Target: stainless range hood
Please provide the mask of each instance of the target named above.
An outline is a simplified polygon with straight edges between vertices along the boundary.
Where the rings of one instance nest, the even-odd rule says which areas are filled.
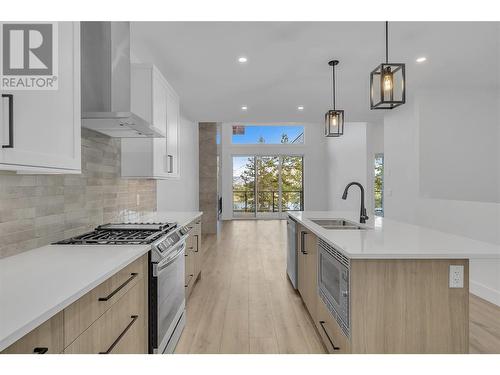
[[[131,111],[131,73],[130,50],[130,22],[81,22],[81,74],[82,96],[82,126],[113,137],[126,138],[148,138],[165,137],[165,133],[155,127],[140,116]]]

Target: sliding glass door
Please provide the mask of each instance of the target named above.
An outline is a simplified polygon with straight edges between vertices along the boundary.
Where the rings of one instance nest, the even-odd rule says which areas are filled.
[[[303,210],[303,156],[281,155],[252,156],[233,156],[233,217],[280,218],[284,212],[292,210]]]
[[[251,156],[235,156],[233,159],[233,217],[255,217],[255,181],[256,177],[255,172],[255,157]]]

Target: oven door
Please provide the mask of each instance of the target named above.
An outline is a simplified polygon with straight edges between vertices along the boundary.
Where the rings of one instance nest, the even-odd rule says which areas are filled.
[[[156,297],[157,306],[156,337],[157,347],[154,352],[163,354],[167,345],[171,346],[169,342],[175,330],[183,327],[177,327],[179,322],[183,316],[185,308],[185,290],[184,286],[185,274],[185,241],[181,241],[163,260],[156,265],[156,282],[157,286]]]
[[[319,250],[318,282],[320,295],[325,299],[330,310],[333,308],[332,312],[336,317],[340,324],[345,326],[349,330],[349,269],[332,255],[333,254],[327,249],[320,245]]]

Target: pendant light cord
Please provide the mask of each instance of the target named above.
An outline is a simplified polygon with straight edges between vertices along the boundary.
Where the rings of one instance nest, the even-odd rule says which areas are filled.
[[[386,51],[386,65],[388,62],[388,21],[386,21],[385,24],[385,35]]]
[[[332,68],[332,92],[333,110],[337,109],[335,107],[335,65],[333,65]]]

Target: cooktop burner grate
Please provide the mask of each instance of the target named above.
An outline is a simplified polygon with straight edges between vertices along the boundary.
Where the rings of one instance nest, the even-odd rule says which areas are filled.
[[[86,244],[90,245],[107,244],[148,244],[154,241],[164,235],[172,229],[176,227],[176,223],[125,223],[123,224],[108,224],[97,227],[94,231],[90,232],[64,240],[55,243],[58,244]]]

